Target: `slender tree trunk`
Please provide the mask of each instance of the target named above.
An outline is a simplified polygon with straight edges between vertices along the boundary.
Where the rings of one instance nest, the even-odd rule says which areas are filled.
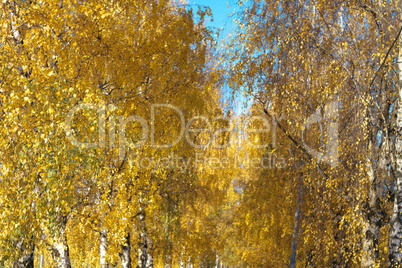
[[[299,227],[300,223],[299,224],[300,214],[301,203],[302,201],[303,181],[302,175],[300,175],[299,182],[299,186],[297,198],[296,208],[295,217],[294,230],[292,235],[291,250],[290,264],[290,268],[295,268],[296,266],[297,252],[297,243],[299,231]]]
[[[402,240],[402,132],[401,134],[402,126],[402,112],[401,101],[399,101],[398,105],[396,133],[395,144],[395,148],[396,180],[394,192],[394,204],[392,216],[391,221],[391,226],[389,244],[389,254],[392,267],[400,267],[402,264],[402,250],[401,246]],[[400,61],[402,61],[402,57],[400,57]]]
[[[171,255],[166,255],[165,257],[165,261],[164,268],[172,268],[172,260]]]
[[[179,267],[181,268],[185,268],[185,264],[182,258],[181,257]]]
[[[107,232],[106,230],[102,230],[101,232],[100,230],[100,246],[99,250],[100,258],[100,267],[102,268],[106,268],[108,267],[107,262],[106,256],[107,252]]]
[[[400,156],[402,152],[402,141],[400,137],[397,137],[396,146],[397,175],[395,189],[394,206],[391,221],[391,227],[389,245],[389,249],[390,259],[392,267],[400,267],[402,264],[402,250],[401,246],[402,240],[402,179],[401,175],[402,157]]]
[[[34,252],[30,253],[21,257],[14,263],[13,268],[34,268]]]
[[[215,264],[215,268],[221,268],[222,267],[220,263],[220,260],[218,252],[216,255]]]
[[[52,254],[53,260],[55,264],[55,268],[71,268],[71,263],[69,253],[69,249],[65,232],[66,227],[67,223],[67,217],[62,217],[64,218],[60,224],[61,224],[59,231],[59,235],[57,240],[52,244]]]
[[[148,247],[149,245],[148,254],[146,268],[153,268],[154,266],[153,255],[151,253],[152,249],[152,245],[148,239]]]
[[[20,242],[19,242],[17,246],[20,250],[20,252],[22,252],[20,257],[14,262],[13,267],[14,268],[34,268],[34,248],[35,248],[34,244],[28,245],[28,246],[22,241]]]
[[[66,239],[61,239],[63,240],[53,243],[52,248],[52,256],[57,268],[71,268],[71,265],[69,253],[69,249]]]
[[[130,253],[131,253],[130,237],[130,233],[128,233],[126,237],[126,240],[125,245],[122,246],[122,251],[120,255],[121,262],[122,264],[122,268],[132,268],[131,259]]]
[[[142,239],[143,235],[144,234],[140,234],[140,240],[138,250],[138,263],[137,268],[146,268],[147,261],[147,247],[146,242]]]
[[[362,251],[362,256],[361,267],[375,267],[378,254],[378,238],[380,226],[379,225],[379,220],[376,204],[377,197],[376,194],[375,177],[375,173],[370,159],[367,160],[368,176],[369,180],[368,182],[369,192],[368,201],[364,213],[363,232]]]
[[[147,250],[148,248],[146,236],[146,231],[145,233],[143,229],[142,231],[139,235],[138,252],[138,268],[146,268],[148,254]]]
[[[180,255],[179,266],[179,268],[186,268],[184,257],[185,247],[183,247],[183,250]]]
[[[142,229],[139,235],[138,254],[138,268],[153,268],[154,264],[153,263],[152,249],[152,245],[151,241],[148,236],[147,231],[146,224],[145,219],[146,221],[146,216],[145,212],[141,208],[141,212],[139,216]]]
[[[190,256],[188,258],[187,267],[189,268],[193,268],[192,260]]]
[[[44,268],[44,256],[42,253],[39,257],[39,268]]]
[[[392,267],[401,267],[402,263],[402,250],[401,246],[402,242],[402,97],[402,49],[400,49],[399,54],[398,60],[399,74],[399,83],[398,87],[399,93],[397,107],[396,119],[394,135],[396,135],[394,143],[394,150],[395,172],[396,176],[395,180],[394,199],[394,206],[391,221],[391,226],[389,244],[389,256]],[[400,8],[400,12],[402,13],[402,8]]]

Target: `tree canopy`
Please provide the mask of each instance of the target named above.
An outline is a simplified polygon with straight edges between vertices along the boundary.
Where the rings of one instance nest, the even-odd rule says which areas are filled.
[[[207,26],[212,14],[210,8],[181,1],[158,0],[32,1],[4,0],[0,5],[0,228],[0,267],[222,267],[402,267],[402,112],[401,105],[401,3],[397,1],[289,1],[253,0],[236,2],[240,12],[232,15],[237,26],[230,39],[218,39],[214,28]],[[246,103],[242,109],[233,109],[239,102]]]

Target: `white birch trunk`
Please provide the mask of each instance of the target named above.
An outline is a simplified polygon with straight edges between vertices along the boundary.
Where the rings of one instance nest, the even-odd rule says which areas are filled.
[[[42,253],[39,257],[39,268],[44,268],[45,267],[44,264],[45,266],[44,256]]]
[[[186,266],[185,262],[183,258],[185,257],[183,256],[185,251],[185,247],[183,247],[183,250],[180,255],[179,266],[181,268],[185,268]]]
[[[58,237],[55,238],[55,242],[53,242],[52,247],[52,254],[53,260],[55,264],[55,268],[71,268],[71,264],[67,239],[65,231],[67,223],[67,217],[64,217],[60,223],[58,224],[62,225],[59,228]]]
[[[141,212],[139,216],[141,225],[142,225],[142,230],[139,236],[138,253],[138,268],[153,268],[154,266],[153,257],[151,251],[152,253],[152,243],[148,236],[147,231],[145,219],[146,215],[144,210],[140,209]]]
[[[215,262],[216,260],[215,267],[216,268],[221,268],[219,256],[219,254],[216,254],[216,258]]]
[[[372,210],[376,210],[376,203],[377,195],[376,197],[375,175],[372,163],[371,163],[370,159],[367,159],[367,166],[368,170],[367,174],[369,179],[368,183],[369,191],[367,210],[363,216],[364,221],[363,224],[362,258],[361,263],[361,267],[376,267],[376,260],[378,253],[378,236],[380,227],[379,226],[379,220],[376,213],[371,213]],[[371,146],[368,147],[371,148]]]
[[[393,267],[400,267],[402,264],[402,250],[401,246],[402,240],[402,175],[401,169],[402,167],[402,137],[398,137],[401,135],[399,132],[395,142],[396,156],[396,173],[397,175],[395,189],[394,206],[391,221],[391,225],[389,245],[389,251],[391,263]],[[398,111],[398,122],[402,118],[402,114]],[[400,108],[397,110],[401,110]],[[400,126],[397,127],[400,128]]]
[[[106,257],[107,253],[107,232],[106,230],[102,230],[100,233],[100,246],[99,250],[100,258],[100,267],[103,268],[107,268],[107,261]]]
[[[148,250],[147,240],[146,233],[145,218],[145,214],[140,207],[141,214],[139,215],[140,223],[142,226],[142,230],[140,234],[139,233],[138,253],[138,268],[146,268],[147,262],[147,258],[148,254],[147,250]]]
[[[389,255],[392,268],[393,267],[401,267],[402,263],[402,250],[401,246],[402,242],[402,97],[402,49],[400,49],[398,58],[399,76],[398,87],[399,93],[397,106],[396,119],[394,149],[395,172],[396,176],[395,180],[394,199],[394,204],[393,211],[391,219],[391,226],[389,244]],[[402,13],[402,8],[400,8],[400,12]],[[401,41],[398,42],[402,43]]]
[[[401,246],[402,240],[402,137],[401,133],[402,125],[402,104],[399,100],[398,104],[396,128],[395,149],[394,148],[396,167],[396,180],[394,192],[395,194],[393,211],[391,221],[391,226],[389,244],[389,254],[392,267],[400,267],[402,264],[402,250]],[[399,60],[402,61],[402,57],[399,57]]]
[[[120,255],[121,262],[122,264],[122,268],[132,268],[131,259],[131,254],[130,256],[131,250],[130,237],[130,233],[128,233],[126,237],[126,240],[125,245],[122,246],[122,251]]]
[[[166,255],[168,256],[165,256],[165,261],[164,268],[172,268],[172,259],[170,255]]]
[[[150,254],[150,250],[148,250],[147,255],[147,259],[146,268],[152,268],[154,267],[154,263],[152,254]],[[150,242],[148,239],[148,245],[151,248],[150,246],[152,245],[149,242]]]
[[[190,256],[188,258],[187,267],[189,268],[193,268],[192,260]]]
[[[183,260],[184,259],[180,259],[179,267],[181,268],[185,268],[185,264]]]
[[[68,246],[65,240],[53,243],[52,248],[52,256],[57,268],[71,268],[71,265]]]

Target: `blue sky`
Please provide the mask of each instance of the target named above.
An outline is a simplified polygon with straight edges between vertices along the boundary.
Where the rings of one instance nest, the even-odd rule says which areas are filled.
[[[220,34],[218,41],[218,50],[223,48],[222,46],[222,42],[229,33],[233,33],[236,26],[231,15],[240,10],[237,6],[237,0],[188,0],[188,4],[192,6],[194,10],[197,10],[197,6],[209,6],[212,10],[214,21],[207,23],[208,26],[214,27],[218,29],[225,28]],[[241,114],[244,109],[250,104],[249,102],[245,103],[246,99],[241,94],[237,94],[234,102],[230,101],[226,105],[235,111],[236,114]],[[222,93],[224,97],[230,95],[230,89],[226,86]],[[221,100],[224,101],[225,97]]]
[[[209,6],[212,10],[214,21],[210,22],[210,26],[216,27],[216,28],[220,29],[224,27],[229,28],[232,26],[232,20],[230,15],[234,13],[236,5],[236,0],[189,0],[189,5],[194,5]],[[224,35],[228,33],[228,30],[226,29],[221,37],[225,37]]]

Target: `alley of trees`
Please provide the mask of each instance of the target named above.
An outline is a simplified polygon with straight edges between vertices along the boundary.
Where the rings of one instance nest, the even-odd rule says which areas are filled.
[[[217,30],[207,25],[212,11],[207,7],[174,0],[2,0],[0,7],[0,267],[92,267],[185,268],[208,267],[402,267],[402,1],[342,0],[239,0],[232,18],[235,26],[228,38],[218,37]]]

